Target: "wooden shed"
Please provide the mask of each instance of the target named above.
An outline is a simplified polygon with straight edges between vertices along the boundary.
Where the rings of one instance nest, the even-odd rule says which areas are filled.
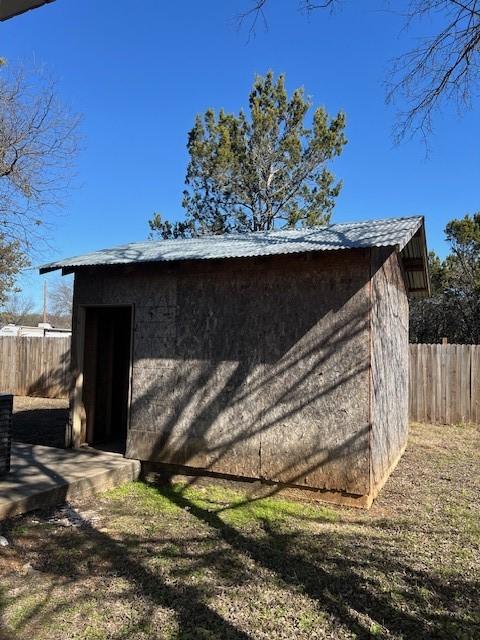
[[[45,265],[40,272],[56,270],[75,274],[72,349],[74,384],[72,396],[71,445],[110,443],[130,458],[313,489],[326,499],[369,506],[405,449],[408,427],[408,295],[426,295],[429,290],[424,222],[422,216],[330,225],[320,228],[135,243]]]

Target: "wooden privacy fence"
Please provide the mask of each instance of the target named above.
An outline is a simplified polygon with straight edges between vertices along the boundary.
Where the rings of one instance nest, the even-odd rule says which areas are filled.
[[[444,424],[469,423],[480,424],[480,345],[428,344],[410,344],[410,384],[409,394],[410,416],[411,421]],[[0,393],[56,398],[67,398],[70,384],[70,337],[27,337],[1,336],[0,341]]]
[[[1,336],[0,341],[0,392],[16,395],[36,396],[54,398],[67,398],[70,381],[70,337],[29,337]]]
[[[410,344],[410,417],[411,421],[444,424],[472,423],[480,425],[480,345],[430,344]]]

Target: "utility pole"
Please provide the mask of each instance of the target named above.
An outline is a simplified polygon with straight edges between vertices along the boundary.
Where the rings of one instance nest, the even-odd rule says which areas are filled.
[[[48,315],[47,310],[47,302],[48,298],[47,289],[47,282],[45,279],[44,284],[44,294],[43,313],[43,323],[46,323]]]

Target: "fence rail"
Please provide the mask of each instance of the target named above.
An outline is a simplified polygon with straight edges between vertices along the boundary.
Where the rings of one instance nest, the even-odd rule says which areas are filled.
[[[70,337],[34,337],[2,336],[0,340],[0,392],[16,395],[36,396],[54,398],[67,398],[70,384]]]
[[[410,417],[411,421],[443,424],[472,423],[480,425],[480,345],[430,344],[410,344],[410,387],[409,391]]]

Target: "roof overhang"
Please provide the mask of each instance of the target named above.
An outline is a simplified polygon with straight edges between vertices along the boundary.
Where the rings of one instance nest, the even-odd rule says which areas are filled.
[[[43,5],[55,1],[53,0],[0,0],[0,21],[4,21],[14,17],[32,9],[38,8]]]
[[[40,274],[60,269],[64,275],[83,269],[145,264],[206,260],[224,260],[236,258],[249,258],[342,250],[340,251],[389,247],[399,254],[409,295],[416,297],[428,296],[430,292],[424,218],[419,216],[328,225],[307,229],[295,229],[245,234],[230,234],[183,239],[141,242],[109,248],[40,266]]]
[[[418,228],[410,240],[400,251],[400,256],[404,271],[407,289],[409,295],[414,298],[422,298],[430,296],[431,290],[428,263],[428,257],[424,219],[422,218]]]

